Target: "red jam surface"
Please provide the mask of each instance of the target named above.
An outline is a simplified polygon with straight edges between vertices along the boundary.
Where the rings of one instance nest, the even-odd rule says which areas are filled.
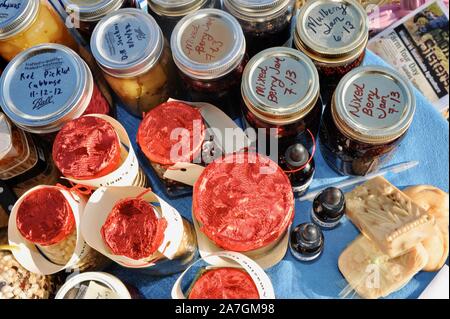
[[[120,142],[116,132],[113,126],[105,120],[91,116],[85,116],[67,123],[58,133],[53,145],[53,157],[58,169],[62,172],[64,176],[82,180],[98,178],[106,175],[114,171],[120,166],[121,158]]]
[[[132,198],[134,199],[126,199],[122,200],[115,205],[101,229],[101,233],[104,241],[114,255],[118,255],[125,256],[135,260],[139,260],[147,258],[154,254],[162,243],[167,223],[165,219],[158,219],[153,208],[149,203],[142,199]]]
[[[254,250],[270,244],[277,240],[286,230],[293,218],[294,199],[290,182],[288,178],[281,168],[267,157],[253,153],[242,153],[229,155],[210,164],[204,171],[194,186],[193,207],[195,217],[201,225],[201,230],[213,241],[219,246],[227,250],[242,252]]]
[[[52,187],[38,189],[28,194],[21,203],[17,211],[16,222],[18,230],[25,239],[33,243],[47,246],[55,244],[63,240],[74,231],[75,223],[74,215],[70,205],[59,189]]]
[[[139,144],[143,152],[150,161],[164,165],[171,165],[177,162],[191,162],[201,149],[202,144],[205,136],[205,128],[201,113],[195,108],[180,102],[168,102],[162,104],[148,112],[140,125],[137,138]],[[186,138],[176,135],[177,139],[171,139],[172,131],[179,128],[184,129],[189,135],[189,144],[179,149],[186,149],[186,152],[178,152],[174,158],[171,157],[172,148],[182,142],[187,141],[187,133]]]
[[[109,115],[110,113],[110,107],[108,102],[102,94],[98,87],[94,84],[93,94],[90,102],[83,115],[92,114],[100,114]]]
[[[189,295],[189,299],[260,299],[257,288],[250,275],[243,270],[234,268],[219,268],[217,269],[209,270],[202,274],[199,279],[195,282]]]

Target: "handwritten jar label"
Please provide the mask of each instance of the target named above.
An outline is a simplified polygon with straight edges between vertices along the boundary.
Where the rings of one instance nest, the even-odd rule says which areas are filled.
[[[1,29],[6,26],[8,25],[16,19],[25,9],[28,1],[10,0],[0,0],[0,35],[1,33]]]

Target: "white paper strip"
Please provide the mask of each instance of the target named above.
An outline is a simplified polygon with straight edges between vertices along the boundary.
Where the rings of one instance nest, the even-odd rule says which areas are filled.
[[[423,292],[418,299],[449,299],[449,265],[445,265],[439,272],[428,286]]]

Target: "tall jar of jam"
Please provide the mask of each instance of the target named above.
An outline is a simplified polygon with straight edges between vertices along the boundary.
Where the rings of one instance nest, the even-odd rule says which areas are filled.
[[[153,17],[138,9],[128,8],[119,10],[105,17],[96,27],[91,39],[91,48],[95,59],[105,75],[106,79],[112,88],[132,114],[139,116],[167,100],[173,94],[176,87],[176,70],[171,55],[170,49],[165,40],[160,29]]]
[[[201,9],[208,8],[214,8],[217,0],[148,0],[149,13],[154,17],[162,29],[164,36],[168,39],[170,39],[172,32],[179,21],[184,17]]]
[[[114,110],[111,110],[109,104],[94,83],[93,77],[86,63],[70,48],[57,44],[43,44],[24,51],[11,61],[1,77],[0,84],[0,103],[5,114],[19,127],[28,132],[44,135],[50,139],[65,123],[84,114],[109,114]]]
[[[264,129],[267,144],[272,143],[275,138],[278,143],[278,152],[281,160],[289,147],[297,143],[303,144],[309,151],[313,145],[312,137],[317,135],[319,128],[322,111],[322,106],[318,73],[312,61],[304,54],[291,48],[278,47],[264,50],[252,58],[245,69],[242,82],[242,90],[243,110],[246,124],[258,133],[258,129]],[[270,145],[266,145],[266,150],[271,150]]]
[[[389,160],[405,136],[413,120],[416,108],[414,95],[411,87],[400,74],[384,67],[361,67],[353,70],[344,77],[339,84],[330,103],[326,106],[320,131],[320,148],[324,158],[331,168],[343,175],[365,175],[376,171]]]
[[[360,66],[365,56],[365,51],[369,35],[369,22],[365,9],[355,0],[317,0],[307,2],[301,9],[297,21],[294,38],[294,47],[306,54],[314,61],[319,72],[321,80],[321,86],[323,98],[327,100],[332,94],[339,81],[343,76],[354,68]]]
[[[246,39],[249,56],[251,57],[267,48],[282,46],[291,46],[291,25],[295,4],[295,0],[266,0],[254,1],[242,0],[223,0],[223,8],[237,18],[243,29]]]
[[[2,1],[0,8],[0,54],[5,60],[10,61],[18,54],[23,51],[36,45],[46,43],[57,43],[65,45],[75,50],[78,50],[78,46],[61,19],[48,1],[44,0],[23,0],[19,1]]]
[[[215,9],[203,9],[182,19],[177,25],[172,35],[171,42],[174,60],[180,72],[184,85],[187,89],[188,99],[198,102],[208,102],[220,108],[233,118],[238,117],[239,91],[243,71],[247,62],[245,37],[237,20],[226,12]]]

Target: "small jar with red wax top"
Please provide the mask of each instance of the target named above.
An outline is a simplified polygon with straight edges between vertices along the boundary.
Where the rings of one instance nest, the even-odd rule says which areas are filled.
[[[190,163],[201,155],[202,151],[202,147],[205,143],[205,134],[206,126],[199,110],[191,106],[181,102],[175,101],[170,101],[162,104],[145,114],[144,118],[139,127],[137,137],[137,141],[142,151],[151,164],[159,178],[163,181],[169,194],[174,194],[187,186],[178,182],[164,178],[164,175],[169,168],[177,163]],[[178,130],[182,130],[180,139],[172,139],[172,134]],[[178,152],[173,152],[174,147],[178,147]],[[185,144],[180,147],[180,142]]]
[[[108,103],[94,84],[92,73],[83,59],[72,50],[64,46],[56,44],[43,44],[29,49],[16,56],[8,65],[1,79],[0,86],[0,103],[5,114],[20,128],[31,133],[40,134],[48,138],[54,137],[64,124],[71,120],[75,119],[86,113],[94,113],[109,114],[111,110]]]
[[[228,13],[215,9],[202,9],[183,18],[176,26],[171,38],[171,45],[174,61],[178,68],[187,92],[187,98],[192,101],[210,103],[220,108],[232,118],[237,118],[240,113],[239,107],[240,85],[243,71],[248,59],[246,53],[246,44],[244,35],[241,27],[236,19]]]
[[[342,79],[324,113],[320,133],[320,147],[322,155],[329,166],[342,175],[356,175],[361,176],[376,172],[389,161],[405,136],[413,120],[416,108],[414,93],[409,83],[397,72],[385,67],[360,67],[350,72]]]
[[[255,284],[255,283],[251,277],[245,270],[238,268],[225,267],[221,268],[203,269],[199,274],[190,287],[188,294],[188,299],[260,299],[259,293]]]
[[[30,191],[21,201],[16,214],[16,224],[19,232],[26,240],[36,245],[39,250],[52,262],[59,265],[65,265],[69,261],[73,254],[75,249],[77,239],[77,235],[73,211],[67,199],[58,187],[43,187]]]
[[[332,93],[342,77],[351,70],[361,65],[363,61],[369,36],[369,20],[366,11],[358,1],[354,0],[322,0],[318,1],[310,1],[303,5],[300,10],[294,35],[294,47],[309,56],[315,63],[319,71],[323,98],[327,101],[331,98]]]
[[[207,166],[195,184],[193,198],[193,214],[200,227],[200,231],[204,233],[213,244],[226,250],[241,252],[255,256],[266,254],[279,245],[294,217],[294,197],[289,179],[280,167],[267,157],[256,153],[237,153],[217,160]]]

